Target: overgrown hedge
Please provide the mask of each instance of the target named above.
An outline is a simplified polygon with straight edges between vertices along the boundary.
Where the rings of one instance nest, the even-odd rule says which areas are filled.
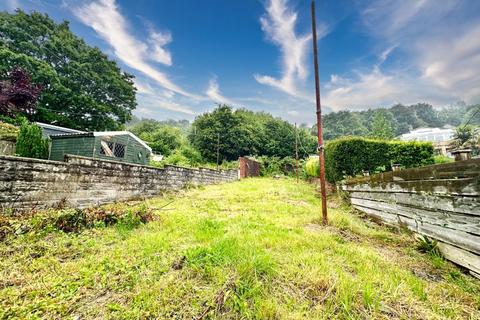
[[[0,140],[4,140],[16,142],[17,138],[19,132],[19,129],[15,126],[11,124],[0,121]]]
[[[391,171],[391,164],[400,164],[402,167],[407,168],[433,164],[434,160],[433,156],[434,150],[432,144],[427,142],[419,142],[387,141],[357,137],[346,137],[328,142],[325,147],[325,167],[326,179],[330,182],[334,183],[348,176],[353,176],[361,174],[363,170],[373,173],[387,171]],[[318,159],[313,159],[307,162],[306,167],[307,174],[311,176],[318,176]]]
[[[291,176],[295,175],[296,166],[296,162],[295,158],[291,157],[286,157],[282,158],[278,157],[261,156],[254,159],[260,163],[260,176],[269,176],[282,175]],[[299,160],[299,166],[301,169],[301,164],[303,160]]]

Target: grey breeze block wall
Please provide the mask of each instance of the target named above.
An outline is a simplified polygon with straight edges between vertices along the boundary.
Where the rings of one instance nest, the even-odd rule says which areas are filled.
[[[66,202],[67,206],[82,208],[117,201],[153,196],[164,190],[177,190],[189,185],[202,185],[220,183],[233,181],[238,179],[238,170],[215,170],[203,168],[196,169],[171,166],[166,166],[162,169],[146,166],[67,155],[64,162],[51,161],[7,156],[0,156],[0,210],[9,208],[16,209],[47,208]]]
[[[418,234],[426,236],[437,240],[440,250],[446,258],[470,270],[473,275],[480,277],[480,158],[465,161],[421,167],[347,180],[340,188],[347,192],[354,207],[391,225],[402,225]]]

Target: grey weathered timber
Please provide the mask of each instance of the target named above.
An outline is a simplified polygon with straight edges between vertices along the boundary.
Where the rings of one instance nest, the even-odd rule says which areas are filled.
[[[474,276],[480,276],[480,159],[469,160],[384,173],[376,175],[349,179],[342,184],[341,189],[348,193],[351,202],[354,207],[388,224],[395,225],[402,225],[418,234],[435,239],[439,242],[439,247],[446,258],[470,270]]]
[[[172,166],[166,166],[162,169],[146,166],[67,155],[64,162],[5,156],[0,156],[0,211],[10,208],[15,209],[22,209],[43,208],[55,206],[61,203],[73,207],[81,208],[124,200],[154,196],[165,190],[177,190],[190,185],[200,185],[213,184],[233,181],[238,179],[238,170],[216,170],[204,168],[197,169]]]

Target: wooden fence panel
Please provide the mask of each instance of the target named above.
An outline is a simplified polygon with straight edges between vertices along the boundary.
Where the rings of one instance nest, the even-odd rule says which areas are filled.
[[[341,186],[342,190],[347,192],[354,207],[388,224],[405,226],[416,233],[435,239],[439,242],[439,247],[446,258],[469,269],[473,274],[480,278],[480,159],[470,160],[391,172],[365,177],[349,179]]]

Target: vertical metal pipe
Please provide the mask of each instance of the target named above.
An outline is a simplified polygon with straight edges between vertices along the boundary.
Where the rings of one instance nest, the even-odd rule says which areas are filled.
[[[217,133],[217,161],[216,166],[217,164],[216,168],[218,172],[219,169],[219,147],[220,133]]]
[[[323,135],[322,131],[321,114],[320,89],[318,63],[317,35],[316,31],[315,0],[311,0],[311,5],[312,27],[312,33],[314,60],[315,81],[316,97],[316,105],[317,127],[318,148],[320,171],[321,199],[322,197],[322,220],[324,224],[328,224],[327,206],[326,197],[325,173],[324,156]]]
[[[295,122],[295,148],[296,166],[296,172],[297,184],[299,181],[299,167],[298,150],[298,134],[297,125]]]

